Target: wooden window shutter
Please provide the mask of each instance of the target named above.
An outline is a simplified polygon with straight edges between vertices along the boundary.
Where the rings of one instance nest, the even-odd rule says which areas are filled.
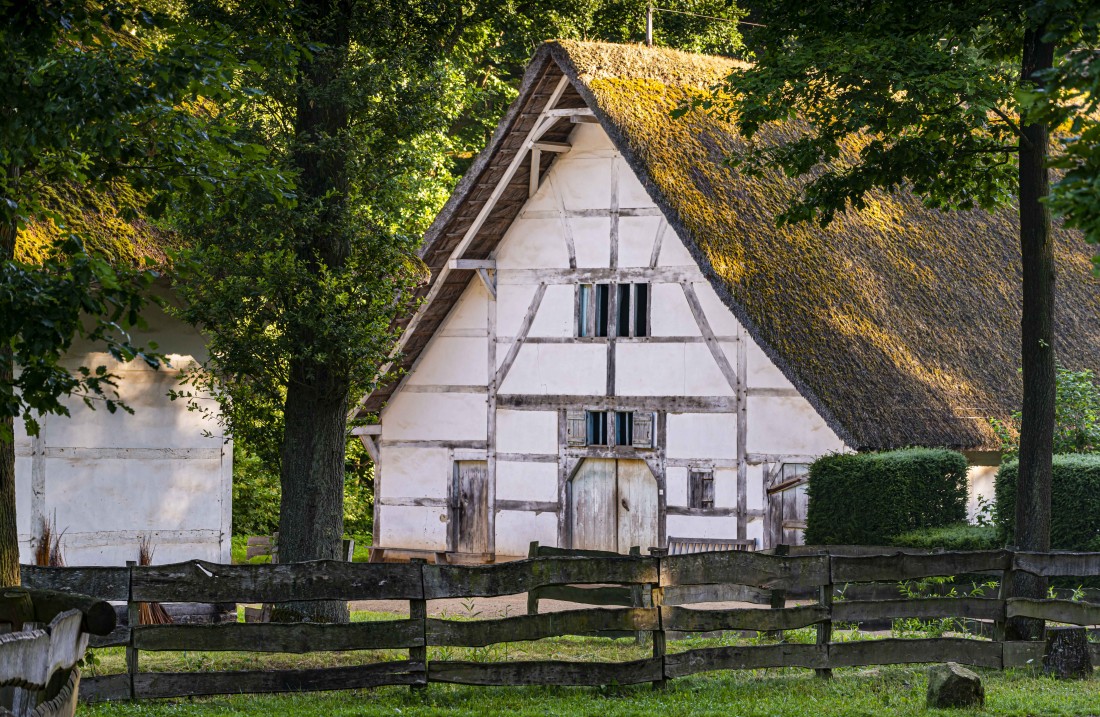
[[[567,431],[567,445],[572,446],[583,446],[587,444],[587,430],[586,413],[582,410],[569,410],[566,417]]]
[[[643,412],[635,411],[632,415],[632,445],[636,448],[652,448],[654,444],[654,432],[655,414],[648,412]]]
[[[702,479],[702,498],[700,507],[705,509],[714,507],[714,474],[711,472],[707,472]]]

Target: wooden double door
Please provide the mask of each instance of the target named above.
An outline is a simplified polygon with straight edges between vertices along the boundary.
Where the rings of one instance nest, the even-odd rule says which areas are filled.
[[[571,547],[576,549],[599,550],[626,553],[633,546],[639,546],[644,555],[649,547],[658,547],[658,483],[645,461],[629,459],[586,458],[579,465],[570,483],[570,507]]]

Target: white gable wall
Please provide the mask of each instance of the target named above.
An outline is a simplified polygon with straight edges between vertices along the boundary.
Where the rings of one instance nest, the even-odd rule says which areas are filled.
[[[43,519],[53,520],[56,532],[63,533],[62,554],[68,565],[119,565],[138,558],[138,542],[147,536],[158,564],[196,558],[228,562],[230,558],[232,475],[232,446],[223,441],[214,400],[202,400],[212,416],[189,410],[186,401],[171,401],[167,394],[178,387],[179,372],[205,357],[205,343],[197,331],[152,307],[146,312],[149,328],[134,340],[141,342],[156,341],[173,366],[154,371],[140,362],[120,363],[91,347],[77,344],[62,363],[71,370],[102,365],[119,377],[119,395],[135,412],[110,414],[100,400],[94,412],[78,399],[67,401],[72,416],[45,416],[38,438],[27,437],[19,420],[16,426],[17,512],[21,562],[33,562],[33,552]]]
[[[713,290],[683,244],[598,124],[578,124],[572,136],[572,149],[558,159],[495,250],[497,301],[475,277],[382,414],[376,540],[383,546],[448,549],[449,494],[455,460],[487,460],[495,509],[492,551],[500,555],[524,555],[531,539],[550,545],[569,543],[563,488],[581,457],[607,454],[609,449],[565,447],[564,424],[567,409],[657,411],[657,446],[652,450],[616,449],[618,457],[643,457],[659,477],[664,537],[764,538],[765,483],[784,462],[803,462],[846,447],[758,347]],[[648,282],[650,286],[649,337],[575,338],[577,283]],[[713,470],[716,506],[708,510],[688,508],[688,472],[693,469]],[[703,333],[712,334],[729,370],[723,371]],[[504,375],[494,392],[489,388],[489,365]],[[702,310],[697,319],[688,296],[693,294]]]

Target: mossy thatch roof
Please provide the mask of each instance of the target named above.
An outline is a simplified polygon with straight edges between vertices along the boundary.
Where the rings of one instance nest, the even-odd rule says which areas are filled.
[[[724,160],[743,144],[734,127],[716,116],[697,111],[675,120],[669,113],[692,94],[704,91],[734,68],[733,60],[638,46],[559,41],[547,43],[536,55],[529,73],[564,73],[581,99],[590,107],[683,240],[721,297],[771,359],[852,448],[867,449],[912,445],[994,448],[998,445],[987,418],[1007,419],[1020,405],[1020,341],[1021,273],[1015,210],[943,212],[927,208],[907,192],[871,194],[863,211],[840,214],[827,228],[806,224],[777,228],[775,219],[800,184],[777,171],[762,179],[744,178]],[[1091,251],[1077,233],[1057,229],[1057,356],[1066,367],[1100,369],[1100,282],[1091,274]],[[454,245],[445,239],[463,226],[456,206],[478,193],[491,174],[485,170],[460,187],[428,238],[427,252],[439,253]],[[500,147],[492,146],[483,154],[487,164],[507,160]],[[522,95],[515,106],[530,108]],[[774,137],[795,128],[776,128]]]
[[[101,256],[116,265],[136,266],[151,263],[160,267],[168,263],[168,252],[175,247],[173,236],[150,223],[141,213],[144,199],[127,184],[116,182],[107,187],[94,189],[78,185],[51,186],[47,188],[44,202],[58,217],[66,232],[80,235],[88,252]],[[49,219],[31,223],[18,233],[15,250],[17,260],[32,263],[42,262],[55,249],[63,231],[55,221]]]

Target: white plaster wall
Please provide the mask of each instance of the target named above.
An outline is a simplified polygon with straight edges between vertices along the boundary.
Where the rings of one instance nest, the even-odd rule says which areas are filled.
[[[667,518],[667,535],[671,537],[720,539],[725,538],[737,538],[737,519],[733,517],[723,517],[670,515]]]
[[[557,515],[552,513],[535,513],[524,511],[501,510],[496,513],[496,543],[498,556],[524,557],[528,555],[530,542],[536,540],[546,546],[557,546]]]
[[[442,550],[447,544],[447,507],[384,506],[379,527],[379,544],[386,546],[426,550]]]
[[[452,472],[452,458],[450,449],[443,447],[402,447],[382,445],[381,452],[382,476],[376,487],[376,499],[384,504],[387,500],[397,498],[437,498],[443,500],[447,498]]]
[[[736,415],[727,413],[716,413],[712,414],[670,414],[667,418],[667,455],[671,458],[706,459],[722,458],[735,459],[737,455],[736,434]]]
[[[508,500],[554,502],[558,499],[558,466],[556,462],[550,463],[497,460],[497,500]]]
[[[487,380],[488,366],[488,345],[485,337],[455,337],[443,335],[437,335],[432,342],[431,350],[424,353],[417,370],[409,375],[408,385],[485,385]]]
[[[968,521],[975,522],[979,508],[979,495],[992,505],[995,499],[995,479],[999,466],[970,466],[968,470]]]
[[[666,467],[666,504],[669,506],[678,506],[683,507],[687,506],[688,498],[688,467]]]
[[[384,415],[384,427],[383,440],[389,441],[430,440],[458,440],[465,441],[486,439],[486,396],[482,394],[456,393],[418,393],[399,390],[391,399]]]
[[[519,411],[499,409],[497,413],[497,451],[501,453],[545,454],[557,455],[558,441],[557,434],[558,418],[555,411]]]
[[[747,410],[749,417],[747,428],[747,448],[749,452],[770,454],[815,456],[844,449],[844,444],[807,401],[800,396],[754,396],[750,394],[747,401]]]
[[[147,536],[155,549],[154,560],[159,563],[198,558],[226,562],[230,559],[232,447],[224,441],[216,419],[218,407],[212,399],[198,399],[213,415],[188,410],[187,401],[170,401],[168,391],[178,387],[179,371],[205,358],[205,342],[199,333],[152,306],[146,313],[148,328],[134,333],[136,343],[157,342],[172,364],[155,371],[138,362],[120,363],[94,346],[77,341],[62,363],[69,369],[103,366],[119,377],[119,395],[135,412],[108,412],[102,404],[92,411],[79,400],[66,401],[72,416],[46,416],[38,442],[30,440],[17,425],[17,510],[21,560],[29,563],[42,518],[51,518],[62,537],[62,554],[69,565],[119,565],[138,558],[138,541]],[[35,494],[36,463],[39,491]]]

